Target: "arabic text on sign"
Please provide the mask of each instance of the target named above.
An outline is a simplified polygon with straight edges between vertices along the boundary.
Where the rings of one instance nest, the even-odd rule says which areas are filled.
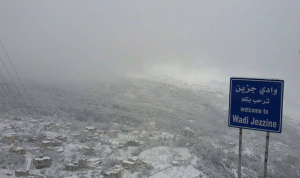
[[[269,104],[269,99],[267,99],[263,101],[259,99],[255,100],[254,99],[252,100],[251,98],[247,97],[244,98],[243,99],[242,97],[241,102],[248,102],[250,105],[251,101],[255,104],[260,103],[264,105],[265,104]]]
[[[257,91],[257,88],[251,87],[252,88],[248,87],[247,88],[247,89],[244,87],[241,88],[238,84],[238,88],[236,88],[235,92],[246,93],[253,93],[254,95],[255,91],[256,89]],[[276,95],[278,91],[276,90],[278,89],[273,89],[273,87],[270,88],[264,87],[260,89],[259,88],[259,93],[262,95],[266,94],[264,93],[269,93],[273,95]]]

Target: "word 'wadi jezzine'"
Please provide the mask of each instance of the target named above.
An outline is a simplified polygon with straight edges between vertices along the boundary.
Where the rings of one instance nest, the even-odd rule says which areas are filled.
[[[276,122],[268,121],[268,119],[264,120],[259,120],[255,119],[255,118],[254,116],[252,122],[250,122],[251,125],[255,125],[265,127],[271,127],[275,128],[277,127],[277,123]],[[239,117],[239,115],[233,115],[233,122],[234,122],[242,124],[248,124],[249,122],[249,117],[247,116],[243,118]]]

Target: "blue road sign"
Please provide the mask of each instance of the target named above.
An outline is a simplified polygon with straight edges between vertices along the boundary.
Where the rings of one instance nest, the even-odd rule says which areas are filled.
[[[230,78],[230,85],[229,108],[228,125],[231,127],[250,129],[264,131],[272,132],[281,133],[282,127],[282,119],[283,101],[284,81],[282,80],[261,79],[239,78]]]

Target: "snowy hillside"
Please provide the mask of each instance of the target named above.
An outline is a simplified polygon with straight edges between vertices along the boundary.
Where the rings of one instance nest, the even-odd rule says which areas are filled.
[[[200,176],[215,177],[236,177],[238,154],[238,129],[228,127],[227,122],[228,116],[228,93],[221,89],[207,85],[194,85],[170,79],[157,79],[153,80],[133,78],[124,81],[75,85],[61,84],[52,85],[38,82],[27,82],[26,86],[36,105],[36,112],[41,115],[48,115],[50,119],[55,117],[57,119],[62,118],[71,122],[82,122],[87,123],[94,122],[106,129],[116,123],[132,127],[139,127],[145,118],[157,123],[156,127],[160,130],[173,134],[182,135],[182,128],[187,126],[194,130],[198,139],[190,140],[180,140],[171,144],[162,142],[157,148],[150,145],[142,147],[138,155],[146,162],[155,166],[152,177],[192,177]],[[292,115],[284,113],[283,124],[283,133],[270,135],[269,163],[268,173],[270,177],[300,177],[300,148],[299,138],[300,134],[300,122]],[[265,132],[244,130],[243,137],[242,169],[243,177],[258,177],[262,175],[265,140]],[[171,156],[175,151],[181,153],[183,159],[189,160],[189,164],[171,168]],[[12,115],[16,112],[7,106],[1,112]],[[299,110],[299,105],[286,104],[294,110]],[[126,135],[120,135],[119,139],[132,138]],[[69,144],[65,149],[69,149],[73,146]]]

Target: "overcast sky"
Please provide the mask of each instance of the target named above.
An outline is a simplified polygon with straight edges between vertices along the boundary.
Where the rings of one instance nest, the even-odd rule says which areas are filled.
[[[213,0],[201,1],[174,0],[124,1],[99,0],[91,1],[16,1],[0,0],[0,38],[22,78],[29,79],[80,81],[91,79],[106,79],[134,75],[146,76],[157,75],[165,75],[185,80],[191,82],[209,81],[213,80],[229,82],[229,77],[251,77],[284,79],[286,87],[296,90],[300,87],[300,4],[300,0],[264,1],[259,0],[247,1],[217,1]],[[7,60],[2,49],[0,49],[0,55],[3,59]]]

